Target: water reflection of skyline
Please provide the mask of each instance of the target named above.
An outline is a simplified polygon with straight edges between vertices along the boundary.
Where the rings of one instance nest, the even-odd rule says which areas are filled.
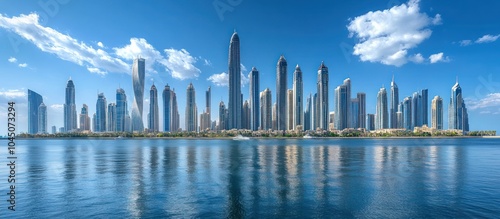
[[[362,217],[373,211],[374,217],[424,217],[436,216],[433,211],[444,212],[458,217],[466,212],[454,209],[462,209],[465,204],[464,198],[470,195],[470,188],[467,184],[469,159],[466,147],[457,146],[452,142],[445,144],[437,144],[431,141],[421,145],[405,145],[403,140],[379,141],[370,142],[374,145],[366,147],[365,139],[352,140],[304,141],[293,140],[258,140],[250,142],[243,142],[220,140],[207,141],[189,140],[163,141],[150,140],[138,141],[123,141],[123,145],[117,146],[111,141],[97,147],[72,144],[57,145],[61,159],[61,170],[47,172],[46,168],[51,161],[45,157],[43,148],[28,147],[27,181],[30,185],[28,193],[35,197],[30,202],[33,206],[43,198],[76,200],[87,195],[86,202],[102,195],[103,204],[120,203],[126,204],[126,211],[116,209],[126,217],[142,217],[151,213],[165,217],[185,216],[192,217],[270,217],[274,215],[313,217],[335,216],[342,217]],[[37,191],[47,189],[47,183],[59,182],[62,186],[60,190],[49,191],[45,196]],[[58,206],[77,213],[79,202],[69,201]],[[54,181],[42,182],[36,179],[44,178],[48,174],[54,175]],[[122,194],[108,198],[105,194]],[[387,207],[391,205],[391,211],[381,211]],[[95,189],[87,191],[81,187]]]

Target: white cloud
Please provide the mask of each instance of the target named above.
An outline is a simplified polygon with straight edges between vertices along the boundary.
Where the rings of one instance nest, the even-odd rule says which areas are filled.
[[[485,35],[475,41],[477,43],[487,43],[496,41],[500,36],[500,34],[495,36],[491,35]]]
[[[197,59],[190,55],[190,53],[184,49],[178,50],[172,48],[164,50],[168,57],[164,60],[162,60],[162,64],[166,66],[172,77],[181,80],[193,78],[197,78],[201,72],[198,68],[194,66],[194,62],[195,64]]]
[[[485,97],[481,99],[466,99],[465,101],[467,105],[468,109],[472,110],[481,109],[484,111],[488,111],[485,109],[489,109],[493,111],[498,111],[498,110],[500,106],[500,93],[490,93]]]
[[[470,40],[463,40],[459,42],[461,46],[468,46],[474,44],[489,43],[494,42],[500,37],[500,33],[499,35],[492,35],[488,34],[481,37],[474,41]]]
[[[229,77],[227,73],[223,72],[219,74],[214,74],[210,76],[207,80],[211,81],[213,83],[217,86],[228,86],[229,84]]]
[[[66,34],[63,34],[49,27],[42,26],[39,22],[39,15],[35,13],[27,15],[22,14],[17,17],[8,18],[0,14],[0,27],[13,32],[25,39],[31,42],[41,50],[48,53],[54,54],[61,59],[75,63],[82,66],[85,64],[112,72],[116,72],[120,73],[125,72],[129,72],[130,66],[121,60],[111,56],[107,52],[100,49],[96,49],[84,43],[77,40]]]
[[[27,97],[27,93],[25,91],[17,89],[12,89],[10,90],[6,90],[8,91],[2,90],[0,92],[0,97],[1,97],[8,100],[10,99],[21,98],[23,99]]]
[[[18,66],[22,68],[24,68],[28,66],[28,64],[26,63],[20,63]]]
[[[62,111],[64,107],[64,105],[62,104],[53,104],[49,107],[52,109],[56,111]]]
[[[130,44],[121,47],[113,48],[114,53],[108,53],[105,49],[103,42],[97,42],[97,49],[73,38],[67,34],[63,34],[49,27],[42,26],[39,22],[39,15],[35,13],[27,15],[21,14],[20,16],[11,18],[0,15],[0,27],[16,33],[25,39],[31,42],[41,50],[48,53],[54,54],[61,59],[75,63],[81,66],[85,66],[89,72],[105,75],[109,72],[122,73],[131,73],[131,60],[139,56],[146,59],[146,72],[156,72],[154,66],[156,64],[163,65],[173,78],[181,80],[198,77],[201,72],[195,65],[197,59],[189,54],[185,49],[177,50],[172,48],[163,50],[167,54],[164,56],[143,38],[130,38]],[[206,58],[203,62],[211,64]],[[13,61],[17,61],[14,57]]]
[[[472,42],[471,40],[462,40],[461,42],[460,40],[460,45],[463,46],[467,46],[473,43]]]
[[[430,55],[429,59],[431,64],[433,64],[439,62],[449,62],[449,57],[445,57],[443,52],[439,53]]]
[[[87,69],[89,72],[98,74],[103,75],[107,74],[107,72],[105,71],[103,71],[98,68],[87,66]]]
[[[409,57],[408,60],[415,63],[420,63],[424,62],[425,59],[424,58],[422,55],[423,54],[417,53],[419,54],[416,54],[412,56]]]
[[[203,58],[204,62],[204,65],[208,66],[212,66],[212,64],[210,60],[204,59]]]
[[[424,13],[420,13],[419,0],[411,0],[407,3],[381,11],[371,11],[365,14],[352,19],[347,27],[349,31],[349,37],[355,37],[359,39],[359,43],[354,46],[353,54],[360,56],[361,61],[378,62],[387,65],[401,66],[407,63],[411,58],[417,56],[413,55],[408,56],[408,50],[416,47],[426,39],[430,37],[432,32],[428,27],[432,25],[436,25],[441,23],[441,17],[438,13],[433,19]]]
[[[18,60],[14,57],[11,57],[7,60],[11,63],[16,63],[17,61]]]

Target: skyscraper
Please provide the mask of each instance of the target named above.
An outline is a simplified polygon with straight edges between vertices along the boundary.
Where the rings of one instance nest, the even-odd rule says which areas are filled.
[[[441,97],[437,96],[435,96],[432,101],[431,108],[431,118],[432,116],[431,122],[432,128],[439,130],[443,129],[443,101]]]
[[[88,106],[85,104],[84,103],[81,109],[80,120],[80,131],[90,131],[90,118],[88,114]]]
[[[328,69],[324,64],[324,62],[322,62],[318,70],[317,85],[318,103],[317,101],[318,108],[317,113],[318,111],[318,123],[320,124],[316,125],[324,130],[328,130],[328,127],[329,108],[328,103]]]
[[[422,126],[421,101],[421,97],[418,92],[414,92],[411,100],[412,100],[411,108],[412,122],[412,128],[416,127],[420,127]]]
[[[320,115],[320,111],[319,98],[318,93],[315,93],[312,100],[313,100],[313,105],[312,103],[313,108],[312,113],[312,122],[311,120],[312,126],[312,130],[315,130],[320,127],[320,121],[319,123],[320,118],[319,113]]]
[[[266,88],[265,90],[260,93],[260,101],[261,107],[260,105],[261,117],[261,129],[263,130],[267,130],[272,129],[273,122],[272,113],[272,96],[271,92],[269,88]]]
[[[375,115],[373,114],[367,114],[366,121],[366,129],[370,131],[376,130],[375,129]]]
[[[228,68],[229,82],[229,102],[228,102],[229,120],[228,129],[240,129],[241,127],[242,100],[241,97],[241,75],[240,52],[240,41],[237,32],[234,32],[232,36],[230,41],[229,52],[229,59],[228,63],[229,69]]]
[[[428,126],[428,89],[422,89],[420,95],[421,100],[420,101],[420,107],[421,121],[421,125],[424,125]]]
[[[350,112],[351,119],[351,123],[350,127],[355,129],[359,127],[360,121],[358,120],[359,118],[359,100],[358,98],[355,98],[351,99],[351,109],[350,107],[351,113]]]
[[[95,122],[94,132],[105,132],[106,130],[106,108],[107,106],[106,99],[103,93],[99,93],[101,94],[98,94],[98,98],[96,103],[96,107]]]
[[[205,93],[205,107],[204,111],[200,116],[200,131],[203,130],[210,130],[211,128],[211,88],[210,85]]]
[[[172,91],[170,90],[170,86],[167,84],[164,89],[162,94],[163,104],[163,127],[164,127],[163,131],[168,132],[169,132],[173,129],[171,129],[172,123]]]
[[[397,128],[398,121],[397,120],[397,112],[399,101],[399,90],[397,84],[396,85],[394,78],[394,74],[392,79],[391,86],[391,92],[390,119],[390,128],[394,129]]]
[[[358,119],[359,124],[358,128],[366,128],[366,94],[364,93],[357,93],[357,98],[359,102],[359,107],[358,105],[359,110]]]
[[[45,134],[47,134],[47,108],[43,102],[39,105],[38,110],[38,133]]]
[[[187,90],[186,99],[186,106],[185,121],[186,131],[191,132],[196,132],[198,127],[197,120],[197,110],[194,85],[193,87],[192,83],[191,82],[188,86]]]
[[[300,125],[304,126],[304,122],[303,97],[303,83],[302,72],[299,65],[297,63],[297,65],[294,72],[293,85],[293,110],[294,108],[293,115],[293,129],[295,129]],[[304,131],[304,127],[302,127],[303,129]]]
[[[335,129],[340,130],[342,130],[348,128],[348,115],[347,110],[348,110],[347,106],[348,102],[347,99],[349,99],[347,92],[347,88],[345,84],[338,86],[335,90],[335,95],[334,99],[335,103],[335,119],[334,125]]]
[[[149,112],[148,127],[149,131],[156,132],[160,131],[159,130],[159,116],[158,97],[158,93],[156,88],[154,84],[151,86],[150,93],[150,103]]]
[[[248,100],[245,100],[242,110],[243,110],[242,117],[242,129],[250,129],[250,108]]]
[[[273,105],[272,110],[272,130],[277,130],[277,105],[276,101]]]
[[[347,108],[345,116],[347,118],[346,121],[347,121],[345,129],[346,128],[352,128],[351,113],[352,115],[351,104],[351,82],[350,78],[346,78],[343,83],[343,84],[346,88],[346,108]]]
[[[226,114],[227,110],[223,101],[222,100],[219,104],[219,130],[225,130],[227,129],[226,124],[227,126],[226,120],[227,122],[227,116]]]
[[[312,123],[311,125],[312,118],[311,120],[312,106],[312,95],[310,94],[307,98],[306,103],[306,107],[304,113],[304,130],[311,130],[312,128]]]
[[[65,99],[64,110],[64,128],[65,132],[69,132],[73,131],[77,128],[77,124],[75,98],[75,87],[73,82],[70,77],[67,83]]]
[[[468,119],[468,115],[466,107],[463,99],[462,92],[461,88],[458,82],[458,77],[457,80],[455,84],[452,88],[451,91],[451,95],[449,107],[449,123],[448,128],[451,129],[456,129],[461,130],[466,132],[469,128]]]
[[[380,129],[387,129],[388,127],[388,113],[387,94],[386,90],[383,86],[378,93],[377,98],[376,112],[375,119],[375,129],[379,130]]]
[[[288,89],[287,92],[287,102],[286,106],[287,106],[286,114],[286,118],[287,130],[292,130],[294,129],[293,125],[294,117],[294,96],[293,91],[292,89]]]
[[[276,130],[287,130],[287,104],[286,106],[287,100],[287,62],[284,56],[282,54],[277,62],[276,73],[277,71],[276,80],[276,105],[277,103],[276,110],[277,110],[276,115]]]
[[[401,127],[407,130],[412,130],[414,129],[412,121],[413,116],[412,115],[412,98],[410,97],[406,97],[401,104],[402,104],[402,108],[401,113],[402,111],[403,127]]]
[[[251,130],[255,131],[259,129],[260,125],[260,98],[259,77],[259,72],[254,66],[249,74],[250,86],[249,100],[251,115],[250,122]]]
[[[136,58],[133,63],[132,70],[132,75],[134,94],[134,100],[132,108],[131,127],[133,131],[144,132],[143,117],[142,119],[143,113],[144,87],[145,69],[145,59],[141,58]]]
[[[37,134],[39,131],[38,127],[39,119],[39,106],[43,103],[43,99],[41,95],[33,91],[28,89],[28,133],[31,134]]]
[[[118,88],[116,91],[116,131],[119,132],[123,132],[130,131],[126,129],[125,120],[128,114],[127,97],[124,90],[122,88]]]
[[[107,113],[107,119],[106,126],[107,126],[106,130],[109,132],[116,132],[116,120],[117,112],[116,110],[117,108],[115,103],[110,103],[108,104]]]

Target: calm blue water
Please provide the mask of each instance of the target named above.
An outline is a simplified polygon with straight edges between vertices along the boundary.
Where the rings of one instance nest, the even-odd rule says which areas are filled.
[[[7,210],[7,194],[6,141],[2,141],[0,163],[0,218],[129,218],[185,217],[208,218],[236,218],[241,217],[264,218],[316,218],[361,217],[365,218],[500,217],[500,139],[268,139],[244,141],[224,140],[136,140],[132,139],[116,140],[17,140],[17,168],[16,213]]]

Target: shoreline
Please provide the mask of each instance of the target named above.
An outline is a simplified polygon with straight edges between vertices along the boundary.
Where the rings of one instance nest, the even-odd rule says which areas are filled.
[[[312,140],[329,139],[393,139],[473,139],[477,138],[494,139],[500,139],[500,136],[393,136],[375,137],[362,136],[358,137],[314,137],[310,138],[296,137],[249,137],[250,139],[241,141],[256,140],[262,140],[269,139],[275,140],[300,139],[307,140],[314,139]],[[60,139],[64,139],[68,140],[75,139],[91,139],[114,140],[143,140],[147,139],[154,140],[233,140],[234,137],[125,137],[121,138],[105,136],[92,136],[90,137],[27,137],[16,137],[17,140],[36,140],[45,139],[49,140]],[[6,140],[9,138],[0,138]]]

